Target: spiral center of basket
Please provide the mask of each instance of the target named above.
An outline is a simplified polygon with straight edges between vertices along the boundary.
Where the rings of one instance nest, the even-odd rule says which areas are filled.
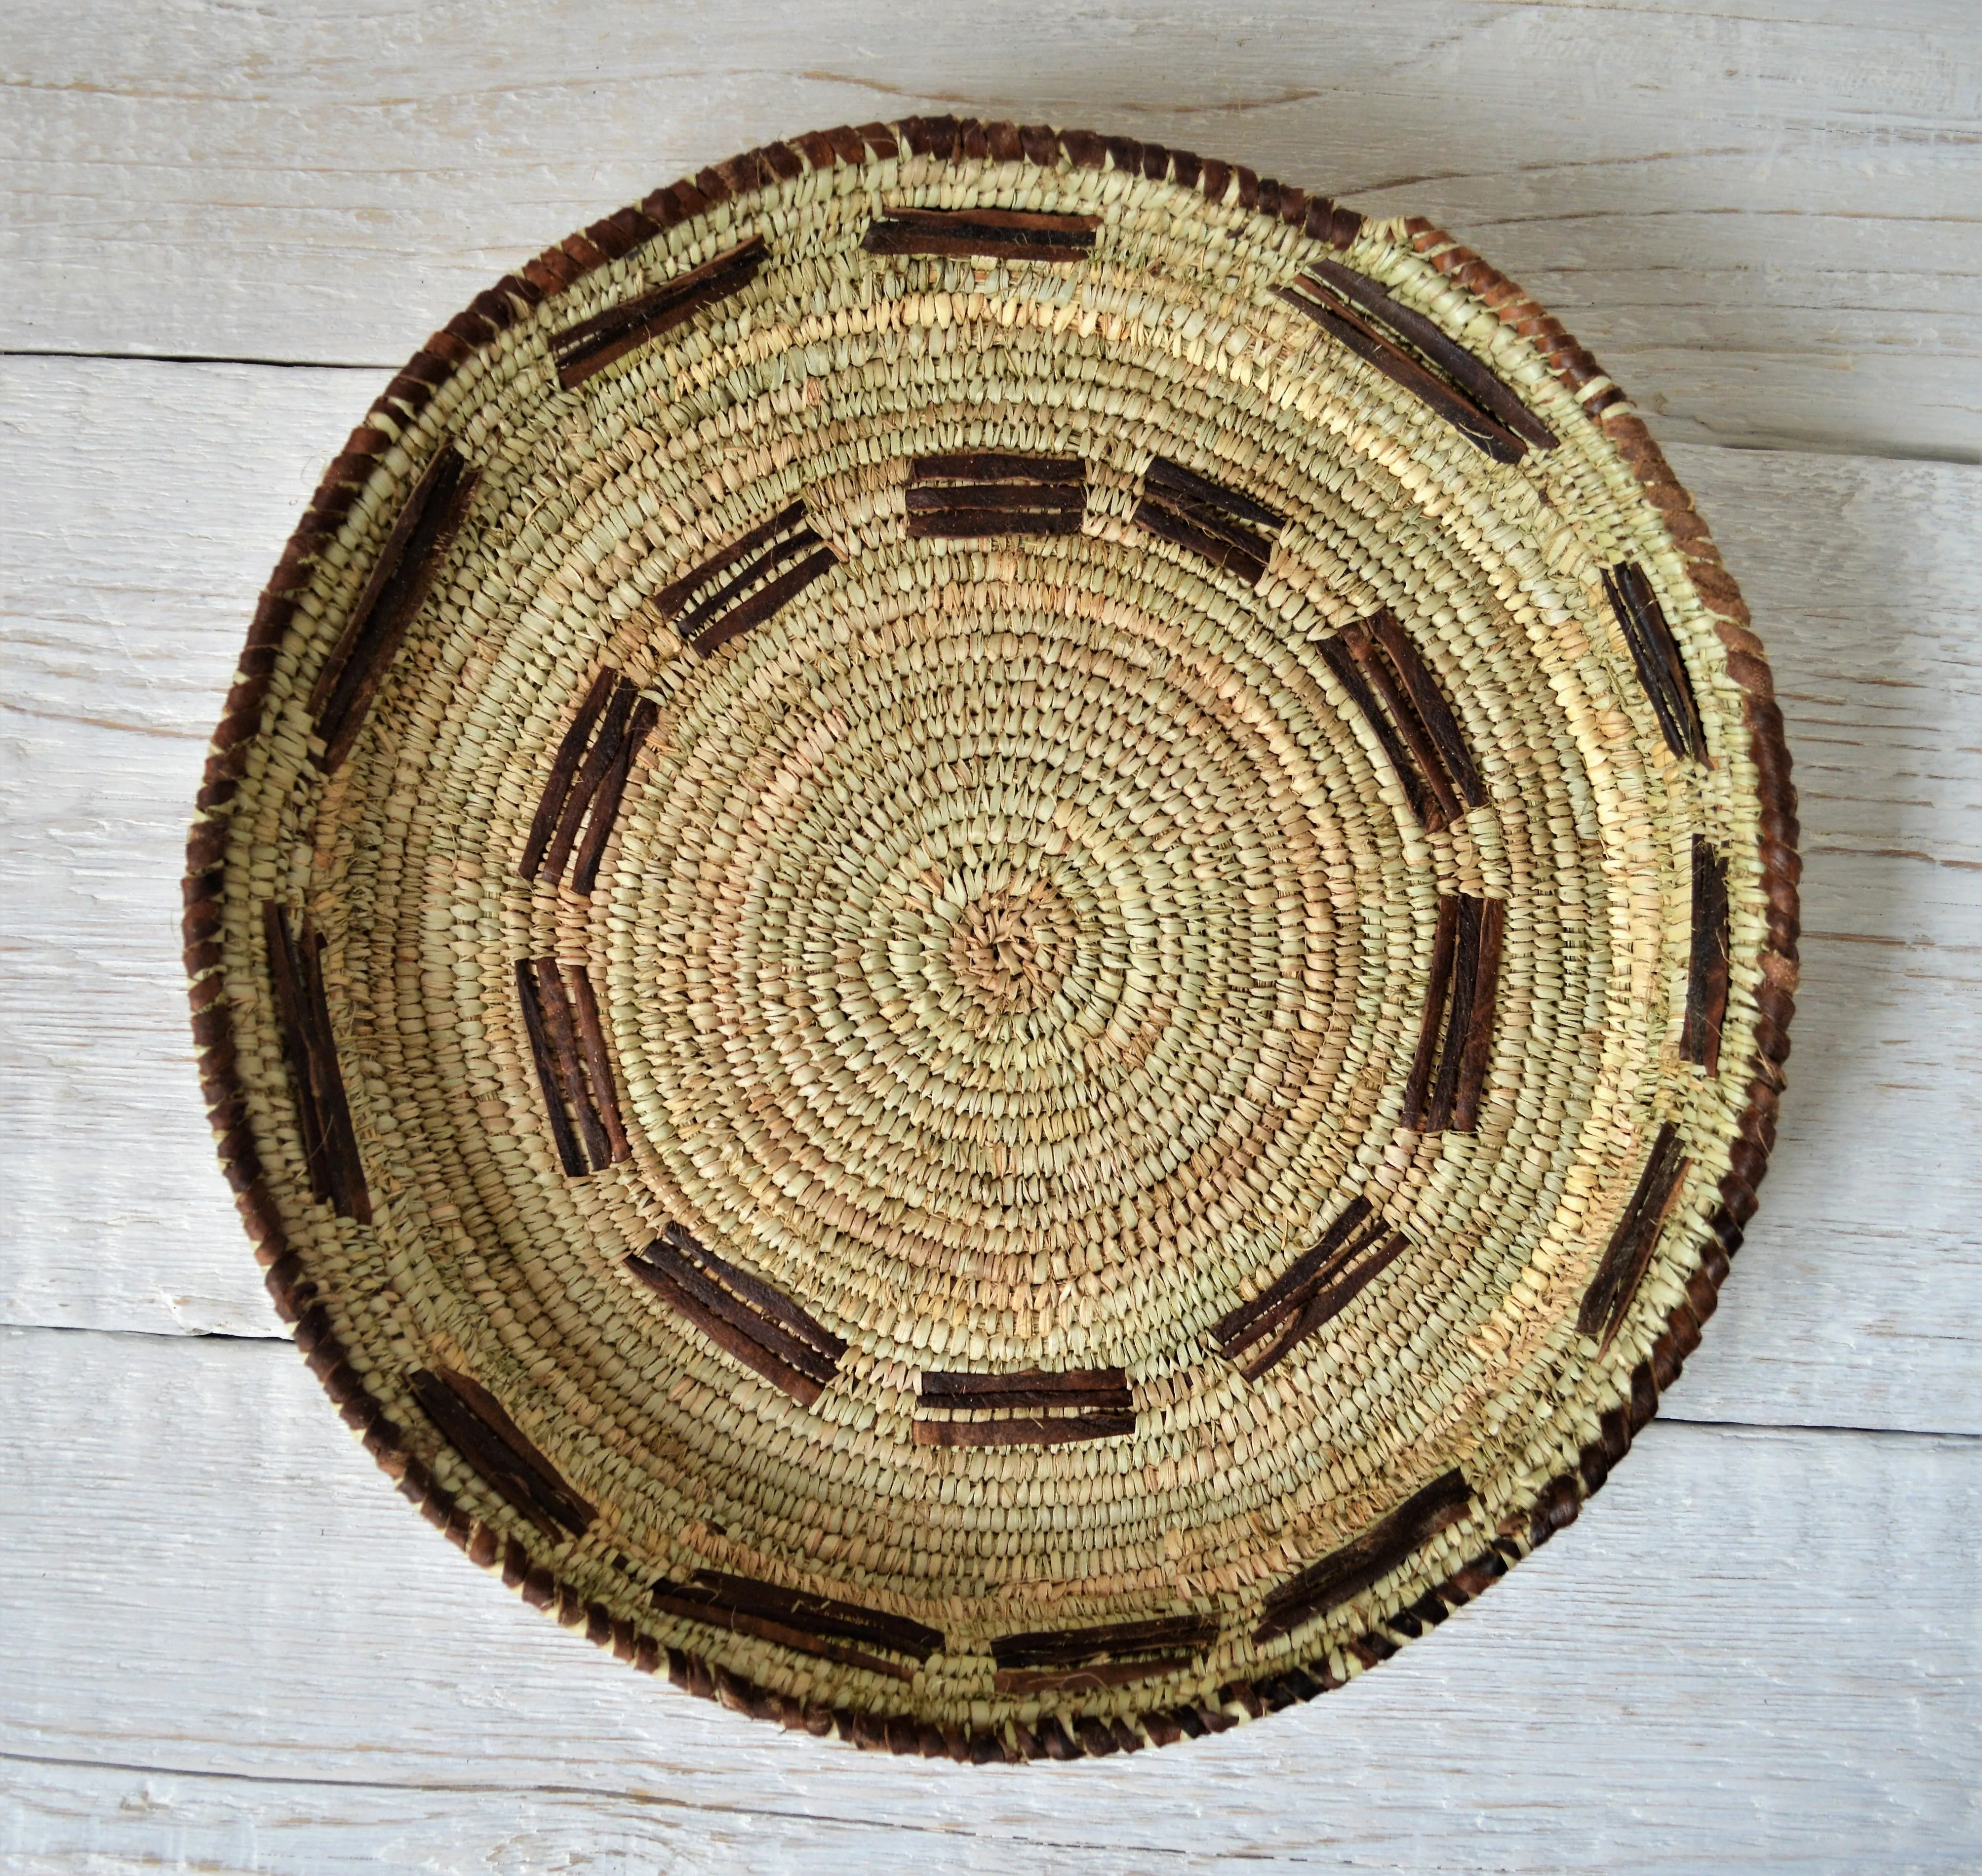
[[[1074,923],[1071,910],[1049,882],[1036,880],[985,894],[966,908],[955,926],[948,950],[951,967],[957,980],[988,1014],[1016,1016],[1028,1013],[1049,1001],[1063,983],[1073,956]]]
[[[1400,895],[1350,856],[1333,773],[1350,733],[1309,687],[1270,681],[1270,630],[1243,612],[1215,619],[1194,591],[1133,604],[1125,583],[1150,565],[1135,547],[1076,536],[977,569],[949,566],[936,603],[902,604],[899,585],[836,593],[834,623],[799,612],[753,630],[731,654],[696,665],[672,704],[679,727],[626,812],[610,890],[626,965],[603,999],[636,1123],[655,1155],[656,1200],[723,1255],[728,1221],[747,1215],[750,1260],[835,1323],[888,1317],[920,1362],[1052,1367],[1167,1360],[1183,1289],[1226,1233],[1304,1229],[1329,1207],[1353,1148],[1360,1060],[1346,1053],[1358,998],[1374,999],[1388,961],[1366,952],[1364,934]],[[872,550],[876,568],[919,564],[913,546]],[[1402,1003],[1373,1051],[1406,1050]]]

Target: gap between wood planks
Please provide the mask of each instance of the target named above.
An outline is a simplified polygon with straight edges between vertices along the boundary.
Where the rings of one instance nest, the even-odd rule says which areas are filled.
[[[883,1833],[890,1842],[904,1834],[942,1839],[959,1851],[989,1848],[1001,1856],[1011,1851],[1108,1858],[1158,1859],[1180,1868],[1207,1864],[1204,1851],[1173,1844],[1099,1844],[1063,1837],[1015,1833],[1003,1825],[993,1831],[909,1818],[864,1818],[767,1805],[713,1804],[672,1798],[656,1791],[546,1784],[524,1786],[457,1780],[415,1782],[340,1779],[302,1774],[213,1772],[140,1763],[56,1757],[0,1751],[0,1763],[76,1775],[78,1784],[100,1782],[115,1776],[184,1781],[191,1785],[232,1786],[251,1793],[296,1789],[362,1796],[403,1794],[409,1797],[566,1801],[582,1808],[589,1820],[596,1820],[601,1804],[618,1804],[639,1812],[671,1812],[689,1821],[729,1818],[742,1824],[783,1824],[800,1827],[809,1839],[822,1832]],[[1297,1851],[1245,1853],[1242,1860],[1254,1868],[1301,1867],[1312,1859]],[[320,1821],[316,1828],[325,1833],[354,1828],[347,1819]],[[1063,1769],[1049,1766],[1024,1768],[1035,1778],[1050,1778]],[[217,1872],[229,1866],[202,1858],[198,1868]],[[84,1869],[102,1868],[96,1858],[85,1852]],[[259,1854],[249,1868],[258,1871],[280,1864],[264,1864]]]
[[[1012,1852],[1055,1857],[1056,1869],[1117,1872],[1123,1857],[1133,1857],[1139,1868],[1154,1864],[1183,1871],[1220,1868],[1236,1860],[1253,1868],[1309,1868],[1319,1858],[1300,1849],[1213,1853],[1175,1843],[1102,1841],[1013,1831],[1001,1821],[991,1828],[909,1817],[869,1818],[764,1806],[699,1804],[652,1791],[549,1784],[520,1786],[459,1781],[423,1782],[362,1781],[297,1775],[189,1771],[171,1767],[0,1752],[0,1762],[72,1777],[82,1800],[85,1790],[120,1777],[146,1780],[163,1779],[255,1794],[285,1790],[335,1793],[348,1798],[403,1794],[409,1798],[494,1799],[509,1806],[519,1801],[569,1804],[580,1811],[588,1844],[586,1861],[598,1858],[596,1836],[602,1805],[619,1804],[636,1814],[669,1814],[683,1825],[731,1819],[749,1831],[747,1854],[757,1858],[767,1852],[758,1831],[764,1824],[795,1826],[804,1834],[804,1847],[781,1843],[777,1862],[748,1864],[759,1871],[817,1868],[826,1844],[839,1836],[839,1849],[859,1854],[859,1841],[847,1844],[845,1835],[873,1836],[869,1868],[893,1862],[891,1845],[903,1834],[941,1840],[946,1844],[946,1868],[953,1876],[994,1868],[1003,1876]],[[238,1865],[202,1857],[195,1867],[220,1876],[229,1871],[320,1868],[319,1848],[301,1864],[283,1861],[280,1848],[266,1851],[265,1839],[287,1836],[294,1821],[252,1820],[257,1840],[252,1861]],[[407,1828],[395,1818],[379,1851],[339,1844],[364,1866],[402,1851]],[[334,1842],[338,1834],[364,1832],[366,1824],[356,1818],[312,1819],[307,1828],[313,1838]],[[36,1868],[52,1870],[68,1866],[73,1854],[78,1870],[93,1873],[108,1867],[94,1850],[56,1854]],[[1021,1768],[1019,1774],[1041,1782],[1083,1776],[1083,1769],[1048,1764]],[[688,1845],[688,1854],[700,1856],[743,1850],[744,1844]],[[663,1844],[639,1846],[646,1857],[673,1847]],[[121,1813],[138,1808],[128,1797],[116,1808]],[[1345,1859],[1323,1852],[1329,1865],[1339,1868]],[[193,1834],[173,1819],[175,1837]],[[615,1836],[625,1831],[624,1820],[614,1819]],[[976,1856],[987,1854],[998,1861],[983,1864]],[[498,1827],[490,1834],[499,1838],[512,1834]],[[483,1857],[476,1853],[472,1866],[484,1867]],[[164,1808],[175,1809],[168,1794]]]
[[[390,376],[404,361],[310,360],[246,355],[18,347],[0,347],[0,359],[68,360],[82,362],[235,366],[282,371],[325,370]],[[1785,439],[1748,442],[1732,440],[1707,446],[1760,454],[1864,459],[1901,462],[1944,463],[1956,466],[1982,466],[1982,449]],[[1663,446],[1671,447],[1670,439],[1660,439]]]
[[[606,1800],[699,1814],[781,1818],[806,1824],[910,1831],[946,1837],[969,1834],[956,1827],[919,1824],[913,1819],[869,1819],[763,1806],[710,1804],[628,1788],[608,1789],[549,1781],[524,1785],[493,1780],[355,1778],[302,1773],[212,1770],[146,1762],[40,1754],[0,1749],[0,1762],[92,1772],[169,1777],[257,1787],[282,1786],[349,1791],[399,1791],[439,1795],[495,1795],[576,1798],[592,1804]],[[1087,1848],[1076,1841],[1001,1836],[1000,1841],[1043,1848]],[[1178,1848],[1138,1844],[1134,1854],[1194,1854]],[[845,1750],[827,1745],[822,1751]]]
[[[1960,1429],[1740,1417],[1685,1412],[1683,1374],[1673,1391],[1661,1397],[1657,1419],[1708,1431],[1808,1434],[1838,1437],[1982,1442],[1982,1434]],[[265,1333],[191,1329],[109,1328],[18,1321],[0,1316],[0,1331],[13,1330],[43,1335],[125,1339],[189,1349],[217,1344],[239,1344],[250,1348],[293,1348],[292,1337],[285,1326]]]

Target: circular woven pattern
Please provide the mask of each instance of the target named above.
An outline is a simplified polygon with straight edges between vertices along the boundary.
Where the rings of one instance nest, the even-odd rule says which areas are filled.
[[[703,172],[549,251],[435,335],[352,435],[271,584],[210,764],[189,869],[188,956],[209,1100],[245,1215],[306,1354],[382,1464],[469,1554],[636,1663],[754,1713],[891,1748],[980,1760],[1103,1752],[1201,1733],[1339,1684],[1478,1592],[1575,1513],[1656,1406],[1711,1309],[1770,1144],[1795,973],[1794,808],[1765,664],[1713,549],[1620,391],[1520,291],[1424,223],[1372,221],[1239,169],[1081,134],[923,120],[799,139]]]

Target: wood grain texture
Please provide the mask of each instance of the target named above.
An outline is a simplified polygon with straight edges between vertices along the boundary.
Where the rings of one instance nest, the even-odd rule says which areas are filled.
[[[280,1334],[212,1160],[197,1097],[176,964],[177,879],[185,807],[252,603],[323,460],[375,387],[370,373],[17,359],[0,364],[0,479],[11,504],[0,544],[0,1161],[10,1218],[0,1269],[0,1320],[101,1328]],[[1957,467],[1683,448],[1674,459],[1722,539],[1770,647],[1798,768],[1807,857],[1803,996],[1780,1137],[1763,1207],[1707,1343],[1665,1411],[1702,1417],[1982,1431],[1982,668],[1968,569],[1982,554],[1982,474]]]
[[[798,20],[779,0],[642,12],[633,31],[621,0],[580,0],[501,23],[469,0],[435,0],[385,34],[360,0],[245,10],[212,0],[20,0],[9,9],[0,148],[11,185],[0,344],[14,349],[399,365],[420,337],[544,242],[709,162],[797,130],[934,110],[1076,125],[1209,152],[1380,213],[1425,213],[1490,258],[1557,313],[1642,402],[1661,438],[1976,459],[1982,444],[1982,325],[1971,283],[1982,268],[1974,122],[1982,114],[1982,17],[1949,0],[1893,0],[1874,9],[1822,0],[1766,8],[1429,0],[1374,18],[1360,0],[1277,0],[1243,15],[1119,0],[1103,15],[1010,0],[982,9],[919,8],[913,32],[869,0],[817,0]]]
[[[9,1515],[0,1522],[0,1617],[12,1671],[1,1678],[0,1842],[31,1869],[115,1869],[161,1851],[222,1868],[318,1871],[379,1861],[446,1871],[536,1871],[584,1852],[599,1867],[815,1871],[829,1855],[879,1868],[914,1856],[949,1869],[1109,1872],[1248,1864],[1429,1871],[1961,1868],[1982,1852],[1982,1804],[1972,1777],[1982,1644],[1971,1614],[1981,1589],[1982,1446],[1972,1441],[1653,1425],[1574,1527],[1377,1675],[1220,1740],[1079,1768],[968,1770],[822,1747],[679,1694],[556,1629],[440,1541],[385,1487],[289,1350],[256,1343],[12,1331],[0,1337],[0,1410],[15,1435]]]

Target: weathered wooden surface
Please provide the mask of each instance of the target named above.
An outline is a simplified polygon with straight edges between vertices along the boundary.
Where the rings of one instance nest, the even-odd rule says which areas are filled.
[[[1560,313],[1675,439],[1977,459],[1982,450],[1982,322],[1970,284],[1982,268],[1982,65],[1974,9],[1962,0],[1803,1],[1792,6],[1552,5],[1278,0],[1242,11],[1123,0],[1099,9],[1019,1],[886,10],[869,0],[734,0],[720,7],[629,8],[620,0],[580,0],[490,18],[473,0],[433,0],[385,24],[362,0],[319,0],[309,8],[13,0],[0,100],[0,157],[19,196],[5,246],[0,345],[35,349],[391,364],[522,255],[700,165],[798,129],[945,110],[1089,126],[1215,154],[1381,212],[1423,212],[1443,222]]]
[[[364,373],[132,362],[13,360],[0,367],[0,482],[15,492],[0,556],[6,776],[0,791],[0,919],[7,928],[0,1091],[15,1243],[0,1269],[0,1320],[105,1329],[279,1333],[206,1148],[172,944],[185,806],[247,612],[325,452],[370,392]],[[1704,1418],[1982,1432],[1982,666],[1967,586],[1982,552],[1982,472],[1954,466],[1680,447],[1674,458],[1720,535],[1774,657],[1802,789],[1807,853],[1805,980],[1781,1143],[1762,1214],[1707,1344],[1669,1410]]]
[[[676,1868],[1192,1871],[1229,1864],[1460,1871],[1969,1870],[1982,1865],[1982,15],[1955,0],[1881,5],[1290,2],[1182,15],[1147,0],[1058,12],[1028,0],[886,12],[871,0],[665,9],[583,0],[519,17],[445,0],[386,18],[345,0],[278,8],[18,0],[0,36],[1,350],[70,356],[0,359],[0,1866],[28,1871]],[[177,877],[187,799],[254,596],[328,456],[394,363],[492,275],[577,223],[709,159],[798,128],[925,109],[1085,122],[1226,155],[1383,211],[1433,215],[1548,301],[1639,398],[1726,548],[1773,656],[1804,803],[1805,971],[1782,1135],[1760,1218],[1702,1348],[1637,1450],[1574,1527],[1430,1641],[1335,1696],[1223,1740],[1105,1764],[965,1774],[793,1740],[639,1678],[527,1611],[421,1525],[357,1452],[279,1334],[214,1170],[195,1100],[176,960]]]
[[[938,1859],[945,1871],[1210,1869],[1214,1860],[1450,1870],[1832,1867],[1847,1845],[1860,1868],[1953,1869],[1982,1841],[1982,1794],[1970,1776],[1981,1674],[1982,1444],[1969,1440],[1669,1426],[1658,1422],[1577,1524],[1426,1643],[1341,1692],[1214,1742],[1080,1768],[968,1770],[874,1757],[785,1735],[646,1680],[549,1624],[444,1545],[382,1484],[289,1351],[265,1343],[12,1331],[0,1340],[0,1422],[9,1428],[13,1496],[0,1531],[0,1618],[11,1638],[0,1711],[20,1840],[64,1868],[93,1853],[317,1872],[377,1857],[402,1866],[526,1871],[602,1857],[606,1866],[708,1869],[737,1856],[754,1872]]]

